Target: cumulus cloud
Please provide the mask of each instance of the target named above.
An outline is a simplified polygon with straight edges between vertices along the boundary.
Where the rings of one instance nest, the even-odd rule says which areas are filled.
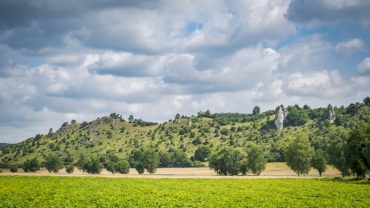
[[[338,43],[335,48],[336,53],[343,56],[349,56],[356,52],[363,51],[364,51],[365,47],[365,43],[363,40],[355,38],[356,39],[353,39]]]
[[[357,68],[360,73],[369,73],[370,71],[370,57],[365,58],[360,64],[359,64]]]
[[[168,0],[150,1],[122,1],[114,0],[100,1],[80,0],[49,1],[43,0],[5,0],[0,2],[0,129],[0,141],[16,142],[39,133],[46,133],[50,127],[57,128],[65,121],[76,119],[80,121],[89,120],[114,112],[127,116],[131,114],[148,120],[163,121],[173,117],[177,113],[190,115],[208,109],[214,112],[239,112],[250,113],[254,105],[258,105],[264,110],[272,109],[279,104],[307,104],[315,106],[334,104],[345,104],[361,99],[370,92],[367,57],[361,64],[350,62],[360,58],[358,51],[367,52],[364,29],[348,30],[348,37],[360,37],[337,43],[337,34],[323,33],[315,24],[331,27],[339,22],[352,23],[366,29],[368,3],[361,1],[291,1],[287,0],[189,1],[172,1]],[[351,56],[351,59],[343,59],[345,68],[336,63],[336,54]],[[312,23],[313,33],[309,32],[304,27]]]

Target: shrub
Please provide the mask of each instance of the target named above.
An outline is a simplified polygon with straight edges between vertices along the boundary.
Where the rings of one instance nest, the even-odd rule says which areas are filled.
[[[203,146],[199,147],[195,152],[194,155],[194,159],[198,161],[205,162],[208,158],[211,152],[211,149],[207,146]]]
[[[143,174],[145,171],[144,165],[140,162],[136,163],[135,170],[136,168],[136,170],[139,174]]]
[[[127,160],[120,160],[119,162],[115,164],[115,170],[120,173],[123,174],[128,174],[129,172],[130,166]]]
[[[49,172],[58,172],[63,166],[63,164],[61,160],[57,155],[53,154],[49,154],[46,158],[45,166]]]
[[[70,174],[74,172],[74,166],[72,165],[67,165],[66,168],[66,172]]]
[[[24,163],[23,168],[24,172],[35,172],[39,170],[40,168],[40,163],[37,158],[34,158],[30,160],[26,160]]]
[[[17,172],[18,169],[18,165],[16,164],[11,164],[10,167],[9,167],[11,172]]]

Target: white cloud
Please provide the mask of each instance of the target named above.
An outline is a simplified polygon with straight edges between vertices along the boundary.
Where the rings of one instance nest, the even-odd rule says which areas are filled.
[[[356,52],[363,51],[365,48],[365,43],[363,40],[355,38],[356,39],[353,39],[338,43],[335,48],[336,53],[343,56],[349,56],[355,53]]]
[[[288,94],[299,96],[305,96],[320,97],[324,98],[331,97],[343,96],[350,92],[350,87],[343,81],[341,77],[337,71],[332,71],[322,70],[324,71],[319,71],[308,73],[295,73],[288,76],[287,81],[284,85],[284,91]]]
[[[369,73],[370,71],[370,57],[365,58],[360,64],[359,64],[357,68],[360,73]]]

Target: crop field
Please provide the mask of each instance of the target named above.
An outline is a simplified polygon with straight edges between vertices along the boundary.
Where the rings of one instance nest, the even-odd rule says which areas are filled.
[[[250,180],[228,179],[152,179],[77,177],[55,177],[15,176],[0,176],[0,207],[370,207],[370,181],[358,181],[327,179],[264,179]]]

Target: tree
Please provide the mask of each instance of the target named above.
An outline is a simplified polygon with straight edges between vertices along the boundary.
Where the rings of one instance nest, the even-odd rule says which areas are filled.
[[[253,109],[253,115],[259,115],[260,113],[260,107],[259,106],[255,106]]]
[[[142,162],[145,154],[144,151],[145,150],[139,149],[134,149],[131,153],[129,157],[129,162],[131,167],[135,167],[136,165],[136,163]]]
[[[18,165],[16,164],[11,164],[9,168],[11,172],[17,172],[18,168]]]
[[[359,122],[354,125],[351,131],[347,144],[346,151],[346,158],[350,169],[354,175],[358,178],[365,178],[367,172],[369,172],[370,166],[369,155],[367,154],[369,151],[370,129],[370,125],[363,122]]]
[[[309,171],[311,167],[311,161],[313,153],[312,147],[310,146],[307,133],[302,133],[296,137],[288,146],[286,149],[285,153],[285,157],[287,162],[287,164],[292,170],[298,174],[298,176],[301,174],[308,174]]]
[[[81,154],[79,157],[78,161],[77,159],[76,165],[78,169],[83,171],[83,173],[86,171],[85,166],[88,161],[87,157],[85,155]]]
[[[123,174],[128,174],[129,172],[130,166],[127,160],[122,160],[118,161],[115,165],[115,170],[120,173]]]
[[[327,165],[327,155],[325,151],[321,150],[316,150],[314,154],[311,163],[313,168],[317,170],[319,172],[320,178],[322,175],[322,173],[326,171]]]
[[[233,148],[225,147],[216,153],[211,155],[209,159],[209,164],[210,168],[215,170],[219,175],[238,175],[240,168],[241,162],[243,158],[243,156],[239,150]]]
[[[342,176],[349,176],[350,172],[349,165],[346,158],[346,151],[347,143],[349,135],[347,131],[343,128],[339,128],[335,129],[330,129],[328,136],[329,138],[329,143],[327,148],[327,152],[329,156],[329,164],[332,164],[335,168],[339,170]]]
[[[246,159],[242,159],[244,160],[241,160],[239,168],[239,172],[240,171],[242,175],[246,175],[248,171],[248,163]]]
[[[136,171],[140,174],[143,174],[145,171],[144,165],[140,162],[138,162],[135,166]]]
[[[194,156],[195,160],[202,161],[200,162],[205,162],[209,156],[211,152],[211,149],[207,146],[200,146],[195,152]]]
[[[66,172],[70,174],[74,172],[74,166],[70,164],[68,165],[66,165]]]
[[[134,122],[134,116],[132,115],[130,115],[128,119],[128,120],[130,123]]]
[[[114,167],[116,167],[114,162],[110,161],[107,161],[103,163],[104,168],[108,171],[114,174],[116,172],[116,168]]]
[[[26,160],[23,165],[24,172],[35,172],[39,170],[40,168],[40,163],[37,158],[34,158],[30,160]]]
[[[167,167],[171,165],[172,161],[171,155],[169,153],[165,152],[161,152],[160,155],[160,162],[159,167]]]
[[[288,114],[284,123],[284,125],[289,126],[300,126],[305,124],[309,119],[307,114],[305,110],[301,110],[296,107],[289,107],[288,110]]]
[[[192,163],[191,162],[186,153],[182,151],[178,150],[171,152],[172,158],[172,162],[171,166],[176,167],[190,167]]]
[[[156,172],[156,170],[159,165],[159,154],[153,150],[146,150],[144,156],[145,154],[143,161],[142,160],[144,168],[151,174]]]
[[[363,101],[365,105],[366,105],[370,106],[370,97],[366,97]]]
[[[264,157],[264,153],[262,148],[253,143],[252,143],[250,147],[248,148],[247,153],[247,166],[250,171],[255,175],[260,175],[260,173],[264,170],[266,165],[266,161]]]
[[[58,172],[63,166],[63,164],[61,160],[57,155],[53,154],[50,154],[46,157],[45,166],[49,172]]]
[[[85,163],[84,168],[88,173],[95,174],[99,174],[101,171],[103,167],[100,162],[98,158],[92,157],[94,158],[89,158],[87,162]]]

